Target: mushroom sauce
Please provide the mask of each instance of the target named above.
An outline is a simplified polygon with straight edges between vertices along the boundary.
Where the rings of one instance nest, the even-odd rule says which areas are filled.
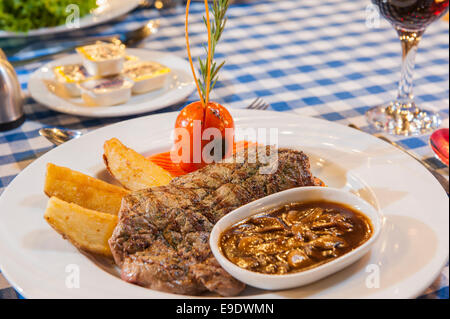
[[[321,202],[293,203],[265,212],[256,215],[232,226],[221,235],[219,245],[225,257],[232,262],[240,267],[251,271],[268,274],[284,274],[302,271],[313,268],[342,256],[364,243],[372,236],[373,230],[370,220],[363,214],[343,204],[320,201]]]

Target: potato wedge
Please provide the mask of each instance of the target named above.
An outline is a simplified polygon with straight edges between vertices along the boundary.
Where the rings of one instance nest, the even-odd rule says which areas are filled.
[[[118,220],[117,216],[84,208],[74,203],[69,203],[55,197],[51,197],[48,202],[44,217],[51,227],[52,227],[65,238],[78,248],[90,252],[108,256],[112,256],[108,242],[116,225]]]
[[[48,162],[44,190],[45,194],[50,197],[54,196],[70,203],[74,203],[86,208],[106,213],[117,215],[121,205],[122,197],[129,193],[128,191],[118,186],[113,185],[65,167],[58,166]]]
[[[126,188],[133,191],[151,187],[165,185],[169,183],[173,177],[165,170],[147,159],[142,155],[124,145],[118,140],[118,139],[114,138],[104,142],[104,154],[103,156],[105,164],[109,172]]]

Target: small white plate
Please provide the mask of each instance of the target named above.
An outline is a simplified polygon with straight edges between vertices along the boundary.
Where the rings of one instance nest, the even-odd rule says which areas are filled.
[[[449,203],[448,196],[434,177],[419,163],[404,153],[377,138],[342,125],[323,120],[278,112],[231,109],[237,129],[260,128],[273,128],[278,130],[278,145],[303,150],[310,158],[312,172],[328,185],[357,195],[383,213],[385,221],[379,238],[370,251],[358,261],[339,272],[312,284],[295,289],[275,291],[260,290],[249,287],[239,297],[250,298],[408,298],[417,296],[430,286],[448,260],[449,244]],[[46,164],[52,162],[104,180],[107,176],[102,157],[104,141],[116,136],[126,145],[145,155],[169,150],[172,144],[171,134],[178,112],[173,112],[137,118],[101,128],[61,145],[41,156],[23,170],[9,185],[0,196],[0,269],[11,284],[26,298],[187,298],[182,296],[144,288],[122,281],[117,268],[110,261],[82,253],[52,229],[43,218],[48,199],[43,192]],[[66,283],[79,273],[79,288]]]
[[[116,18],[129,12],[137,7],[141,1],[139,0],[129,0],[125,1],[121,0],[103,0],[101,1],[97,1],[98,6],[93,13],[85,16],[81,18],[79,28],[84,28],[100,24]],[[50,27],[31,30],[26,33],[3,31],[0,30],[0,38],[24,37],[45,35],[68,32],[72,32],[75,30],[64,25],[59,25],[61,26]]]
[[[111,117],[132,115],[139,114],[156,110],[181,102],[187,98],[195,89],[195,84],[192,77],[189,63],[185,60],[169,53],[159,52],[142,49],[127,49],[127,54],[138,57],[142,60],[155,61],[167,66],[172,70],[165,87],[161,89],[142,94],[134,95],[125,103],[120,105],[99,107],[86,106],[81,98],[72,98],[57,91],[54,84],[55,78],[52,70],[54,66],[68,64],[81,63],[81,59],[78,54],[73,54],[51,62],[36,70],[31,76],[28,85],[28,89],[31,95],[35,100],[53,110],[64,113],[75,115],[93,117]]]
[[[213,227],[210,237],[210,244],[211,250],[220,265],[230,274],[237,279],[253,287],[270,290],[276,290],[289,289],[303,286],[314,282],[341,270],[360,259],[368,252],[379,236],[383,221],[381,213],[361,198],[347,191],[326,187],[298,187],[270,195],[238,208],[221,218]],[[255,272],[242,268],[233,263],[224,256],[219,246],[221,234],[232,226],[253,216],[291,203],[303,203],[321,201],[343,204],[363,213],[371,222],[373,229],[372,236],[364,243],[338,258],[312,269],[299,272],[280,275],[273,275]]]

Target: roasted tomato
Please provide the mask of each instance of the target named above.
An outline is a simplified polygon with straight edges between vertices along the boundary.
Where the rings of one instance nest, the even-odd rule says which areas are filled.
[[[219,104],[214,102],[209,102],[205,109],[201,102],[197,101],[188,105],[181,111],[176,120],[175,127],[175,135],[174,139],[175,145],[175,152],[181,167],[184,171],[189,172],[199,169],[209,163],[218,161],[231,154],[233,148],[234,136],[234,122],[231,115],[226,108]]]

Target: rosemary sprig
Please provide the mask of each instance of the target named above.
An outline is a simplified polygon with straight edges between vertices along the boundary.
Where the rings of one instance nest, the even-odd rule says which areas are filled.
[[[209,82],[210,88],[208,94],[213,89],[218,79],[218,73],[225,63],[225,60],[219,64],[214,61],[214,57],[216,46],[220,39],[227,21],[226,14],[229,4],[229,0],[214,0],[211,10],[214,20],[211,24],[211,60]],[[203,61],[201,58],[198,59],[200,67],[201,76],[198,80],[198,82],[204,101],[208,101],[209,97],[207,96],[208,68],[208,47],[206,43],[203,46],[206,53],[206,56]],[[205,16],[203,20],[207,27],[207,21]]]

